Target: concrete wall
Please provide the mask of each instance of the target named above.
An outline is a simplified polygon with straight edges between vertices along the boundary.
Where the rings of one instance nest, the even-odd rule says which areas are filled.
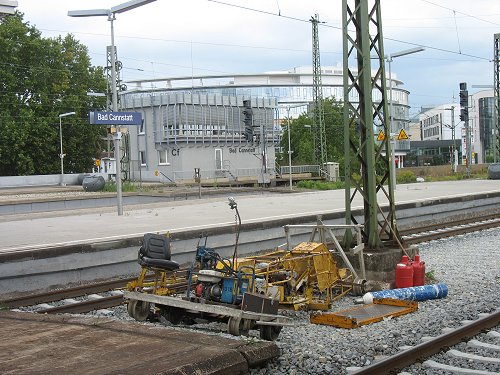
[[[61,177],[60,173],[55,175],[41,175],[19,176],[0,176],[0,188],[15,187],[38,186],[45,186],[60,185],[61,181]],[[64,174],[62,182],[66,185],[79,185],[78,181],[80,174]],[[106,181],[108,179],[108,175],[104,173],[92,173],[92,175],[103,176]]]
[[[30,250],[20,252],[0,254],[0,298],[8,298],[16,295],[85,283],[106,279],[129,276],[138,274],[137,253],[142,241],[141,236],[109,241]],[[396,206],[399,229],[456,219],[477,216],[487,213],[500,212],[500,192],[457,197],[436,199],[401,204]],[[318,217],[311,215],[295,216],[260,222],[242,224],[238,247],[238,255],[242,255],[275,248],[286,243],[283,226],[297,224],[315,224]],[[233,254],[235,237],[234,225],[222,226],[172,232],[172,259],[182,264],[193,261],[200,236],[208,235],[207,246],[212,247],[224,258]],[[329,225],[345,223],[344,212],[333,212],[322,215],[323,222]],[[309,239],[310,229],[293,230],[292,246]],[[389,278],[394,269],[392,262],[389,269],[377,270]],[[351,261],[356,269],[358,265],[357,256],[351,255]],[[353,214],[361,221],[362,210],[356,210]],[[366,263],[374,255],[365,252]],[[371,278],[371,274],[367,271],[367,277]],[[336,233],[343,234],[343,230]]]

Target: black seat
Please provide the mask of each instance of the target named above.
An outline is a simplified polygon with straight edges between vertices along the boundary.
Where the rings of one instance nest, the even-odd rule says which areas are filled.
[[[138,263],[142,266],[169,271],[175,270],[179,268],[179,264],[176,262],[171,260],[170,239],[166,236],[152,233],[146,233],[143,238],[143,244],[139,250],[138,259]]]

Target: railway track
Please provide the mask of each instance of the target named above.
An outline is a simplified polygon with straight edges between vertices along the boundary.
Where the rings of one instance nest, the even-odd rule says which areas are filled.
[[[84,313],[100,309],[106,309],[118,306],[124,302],[121,292],[128,282],[137,279],[133,277],[96,283],[48,292],[0,301],[0,305],[9,308],[15,308],[31,306],[39,306],[32,310],[39,313]],[[402,230],[400,232],[406,244],[414,244],[486,229],[500,226],[500,218],[497,213],[493,215],[487,215],[477,218],[451,222]]]
[[[492,215],[486,215],[481,217],[432,225],[402,230],[400,230],[400,234],[406,244],[415,244],[459,235],[472,232],[488,229],[500,226],[500,218],[498,214],[494,214]]]
[[[396,373],[419,361],[424,368],[456,374],[475,374],[479,375],[498,374],[500,370],[500,333],[492,328],[500,325],[500,308],[493,312],[483,316],[476,320],[466,322],[460,327],[448,331],[439,336],[431,338],[418,345],[405,350],[395,355],[360,369],[352,373],[356,375],[379,375]],[[490,330],[487,334],[498,344],[493,344],[476,339],[469,340],[486,330]],[[482,370],[471,368],[470,362],[490,364],[490,369]],[[463,352],[463,348],[455,349],[454,346],[469,339],[465,348],[469,349]],[[438,359],[433,359],[435,355],[446,349],[446,354]],[[449,363],[459,362],[461,366]],[[463,361],[456,361],[457,357]]]

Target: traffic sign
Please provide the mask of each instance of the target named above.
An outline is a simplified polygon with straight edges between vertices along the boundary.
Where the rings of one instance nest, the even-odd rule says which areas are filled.
[[[89,112],[89,120],[90,124],[103,125],[142,125],[142,112],[103,112],[99,111],[97,112]]]
[[[407,134],[404,129],[401,129],[398,135],[398,140],[408,140],[409,138]]]
[[[385,140],[385,134],[383,130],[381,130],[378,135],[377,137],[377,141],[381,141]]]

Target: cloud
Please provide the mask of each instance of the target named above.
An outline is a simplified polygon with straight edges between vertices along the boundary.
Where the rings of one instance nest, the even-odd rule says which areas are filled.
[[[342,61],[342,36],[340,31],[342,16],[342,1],[307,0],[255,0],[251,2],[239,0],[220,0],[237,7],[206,0],[157,1],[118,15],[114,24],[118,55],[124,66],[123,78],[131,80],[167,76],[187,76],[191,74],[240,73],[254,73],[275,70],[285,70],[295,66],[311,64],[311,25],[308,21],[316,12],[325,24],[319,27],[322,66],[335,65]],[[405,84],[405,88],[416,95],[410,96],[413,106],[433,101],[437,104],[452,97],[460,82],[488,84],[492,79],[492,64],[487,61],[466,56],[465,54],[491,59],[493,54],[493,34],[500,29],[500,2],[496,0],[477,0],[470,2],[447,0],[383,0],[381,4],[386,53],[403,50],[414,46],[400,41],[404,41],[436,48],[427,48],[425,52],[395,60],[392,69]],[[67,16],[67,10],[102,8],[109,8],[126,0],[75,0],[68,2],[53,0],[24,0],[19,2],[19,9],[26,14],[25,19],[36,25],[47,37],[71,32],[84,44],[88,46],[95,65],[106,65],[105,47],[110,44],[110,24],[105,17],[71,18]],[[257,9],[264,12],[255,12],[241,7]]]

